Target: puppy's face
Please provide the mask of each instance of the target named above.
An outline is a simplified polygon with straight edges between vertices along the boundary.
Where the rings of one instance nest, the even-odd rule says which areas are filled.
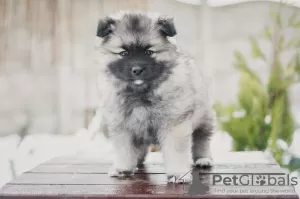
[[[101,56],[105,56],[107,61],[105,65],[107,72],[118,81],[119,85],[126,89],[126,91],[133,92],[146,92],[158,86],[163,81],[167,79],[171,72],[171,69],[175,62],[177,53],[175,45],[170,42],[168,38],[176,35],[176,31],[172,19],[164,17],[150,17],[146,14],[128,13],[123,13],[118,16],[112,17],[108,17],[100,21],[98,25],[97,36],[102,38],[101,46],[102,52]]]

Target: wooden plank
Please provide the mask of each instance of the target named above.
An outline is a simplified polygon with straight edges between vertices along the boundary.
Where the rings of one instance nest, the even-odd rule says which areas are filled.
[[[112,166],[109,164],[103,164],[99,165],[40,165],[28,172],[31,173],[92,173],[103,174],[107,173],[109,169]],[[164,167],[161,165],[146,165],[145,168],[140,169],[136,172],[139,173],[151,173],[153,174],[158,173],[164,173]]]
[[[23,195],[55,195],[66,194],[70,195],[85,194],[91,195],[98,194],[114,194],[118,193],[119,194],[149,194],[153,193],[160,194],[183,194],[184,190],[188,190],[188,185],[160,185],[140,184],[136,184],[136,186],[128,185],[112,185],[108,186],[104,185],[48,185],[19,185],[17,186],[9,184],[3,188],[2,194],[13,195],[12,193],[17,193]]]
[[[73,62],[72,46],[74,33],[72,31],[72,2],[69,0],[59,1],[57,3],[56,25],[55,40],[56,50],[55,48],[56,58],[56,64],[58,80],[57,82],[58,96],[58,105],[59,115],[58,119],[59,123],[59,132],[68,134],[71,130],[72,118],[72,107],[73,103],[72,97],[69,92],[71,88],[72,79],[71,72],[73,66]]]
[[[167,184],[167,178],[164,172],[163,164],[158,163],[162,162],[160,153],[150,153],[144,169],[140,170],[131,178],[111,178],[106,173],[111,165],[106,163],[90,164],[95,162],[95,158],[84,156],[77,156],[77,162],[75,157],[70,157],[63,161],[63,159],[56,159],[58,164],[48,164],[52,162],[41,165],[30,171],[23,174],[15,180],[4,186],[0,192],[0,199],[17,198],[125,198],[210,198],[298,198],[293,186],[263,186],[258,184],[257,178],[251,177],[258,174],[266,176],[270,173],[275,173],[272,175],[284,175],[281,168],[265,157],[264,153],[258,152],[252,153],[230,153],[223,156],[227,158],[216,158],[220,162],[225,164],[216,164],[212,169],[195,169],[191,171],[193,176],[193,183],[183,185]],[[249,175],[245,180],[252,179],[252,186],[243,186],[240,184],[237,186],[225,186],[224,183],[213,183],[215,175],[222,175],[222,178],[236,176]],[[253,162],[256,157],[259,163],[250,164],[245,162]],[[230,161],[235,162],[235,164],[229,164]],[[64,166],[63,162],[68,162]],[[97,161],[102,159],[98,157]],[[239,160],[243,157],[246,159]],[[75,162],[77,164],[70,164]]]
[[[8,44],[8,8],[7,4],[10,2],[8,2],[4,0],[0,1],[0,44],[1,42],[0,49],[0,69],[2,70],[5,68],[6,64],[6,56]]]
[[[93,174],[91,173],[99,174],[103,174],[107,173],[111,165],[110,164],[88,165],[50,165],[44,164],[39,166],[26,173],[70,173]],[[214,173],[237,172],[235,173],[244,172],[261,172],[261,173],[270,171],[275,172],[281,172],[281,168],[277,165],[261,164],[249,164],[245,165],[216,165],[209,171]],[[150,165],[145,165],[145,167],[137,170],[137,173],[146,173],[148,174],[165,173],[164,166],[162,165],[154,165],[148,164]]]
[[[157,174],[153,175],[139,174],[134,175],[132,178],[125,178],[121,180],[116,178],[112,178],[105,174],[59,174],[39,173],[25,173],[19,177],[10,183],[12,184],[67,184],[89,185],[96,184],[104,185],[107,184],[123,184],[140,183],[147,182],[155,185],[164,184],[167,182],[167,178],[165,174]]]
[[[6,69],[9,71],[11,71],[30,68],[29,63],[29,58],[30,46],[28,49],[30,39],[30,35],[27,33],[28,25],[27,16],[27,12],[28,12],[26,8],[25,1],[16,0],[14,1],[7,1],[6,8],[7,14],[5,20],[7,20],[6,35],[7,44],[6,53],[6,63],[8,67]]]
[[[216,165],[231,164],[231,165],[240,164],[277,164],[271,157],[267,157],[265,153],[259,152],[249,152],[245,153],[241,152],[230,152],[219,155],[215,155],[213,158]],[[97,164],[112,164],[112,156],[108,156],[107,154],[99,154],[99,156],[90,156],[87,154],[82,154],[78,159],[78,155],[63,157],[58,157],[46,162],[45,164],[64,164],[62,165],[69,164],[88,165]],[[153,152],[149,153],[146,159],[146,163],[153,164],[163,164],[163,158],[161,152]]]
[[[25,173],[10,183],[15,184],[126,184],[134,182],[147,182],[153,184],[165,184],[167,180],[165,173],[145,174],[139,172],[131,178],[125,178],[121,180],[107,176],[107,171],[102,173],[33,173],[29,172]],[[195,169],[189,172],[193,172],[193,176],[195,175],[194,181],[201,176],[212,180],[214,174],[225,176],[223,177],[235,175],[240,176],[244,174],[250,174],[248,175],[256,174],[267,175],[268,173],[279,174],[284,174],[280,168],[257,168],[247,169],[243,168],[235,169],[228,168],[226,169]]]
[[[221,195],[214,187],[209,190],[202,193],[196,195],[192,194],[187,194],[190,189],[190,185],[180,184],[154,185],[143,183],[145,184],[123,185],[50,185],[19,185],[17,186],[9,184],[3,188],[2,193],[4,195],[3,199],[10,198],[18,196],[28,197],[39,196],[53,196],[50,198],[105,198],[109,197],[122,198],[128,197],[149,198],[189,198],[197,196],[197,198],[294,198],[294,199],[298,198],[292,189],[287,189],[287,193],[284,195],[273,192],[266,195],[260,195],[259,192],[263,192],[267,188],[255,188],[256,190],[252,195],[244,193],[235,194],[231,193]],[[222,188],[226,189],[226,187],[220,187],[220,191]],[[254,189],[249,188],[249,192]]]
[[[118,9],[121,10],[125,10],[130,11],[128,10],[134,11],[138,10],[139,11],[146,11],[147,9],[147,1],[145,0],[128,0],[126,1],[122,0],[118,0]]]
[[[89,19],[84,22],[88,24],[87,25],[88,29],[87,34],[85,39],[87,48],[88,49],[86,53],[88,55],[86,61],[85,59],[86,64],[84,65],[84,69],[82,73],[84,76],[85,93],[84,94],[86,104],[84,108],[85,113],[84,114],[84,127],[87,128],[92,119],[94,115],[93,111],[98,104],[98,91],[96,81],[97,83],[98,71],[98,66],[94,62],[95,57],[94,56],[95,38],[97,38],[96,35],[99,19],[104,17],[103,14],[103,1],[95,0],[89,0],[86,4],[88,9],[86,13],[85,13]]]

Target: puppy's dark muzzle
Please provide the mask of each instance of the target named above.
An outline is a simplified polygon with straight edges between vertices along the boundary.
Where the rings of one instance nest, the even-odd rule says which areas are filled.
[[[144,71],[145,71],[145,68],[144,68],[140,66],[134,66],[133,68],[132,66],[131,73],[133,77],[137,77],[141,76]]]

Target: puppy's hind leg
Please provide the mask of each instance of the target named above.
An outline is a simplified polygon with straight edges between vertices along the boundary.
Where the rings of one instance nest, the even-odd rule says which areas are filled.
[[[193,135],[193,145],[192,150],[193,156],[194,166],[207,167],[213,166],[212,165],[213,161],[211,155],[210,146],[210,142],[211,136],[213,132],[213,126],[209,123],[204,123],[200,125],[199,126],[199,127],[194,130]]]
[[[141,145],[138,158],[137,167],[139,168],[143,168],[144,166],[144,162],[148,152],[149,146],[150,145],[146,144],[142,146]]]

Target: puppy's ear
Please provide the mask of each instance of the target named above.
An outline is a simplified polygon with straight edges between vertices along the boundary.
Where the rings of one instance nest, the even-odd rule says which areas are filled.
[[[113,30],[113,25],[115,24],[115,20],[111,18],[107,17],[105,18],[100,20],[98,24],[97,32],[97,36],[102,38],[108,36]]]
[[[172,37],[176,35],[177,33],[175,28],[174,21],[172,17],[161,17],[157,20],[157,24],[159,28],[160,33],[164,36]]]

